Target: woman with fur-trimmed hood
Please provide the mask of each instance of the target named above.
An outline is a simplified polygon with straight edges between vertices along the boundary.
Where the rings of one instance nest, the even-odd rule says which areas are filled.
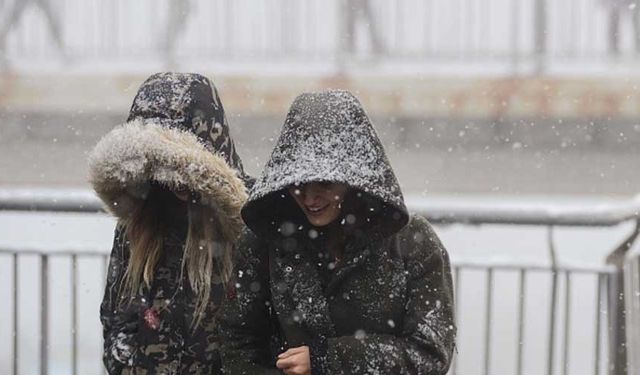
[[[401,190],[381,144],[360,102],[350,92],[334,90],[300,95],[293,103],[270,159],[256,182],[242,211],[243,219],[253,233],[244,233],[238,247],[239,258],[230,286],[236,290],[225,303],[220,316],[221,352],[225,373],[233,375],[270,374],[304,375],[333,374],[367,374],[444,375],[451,364],[455,333],[452,279],[447,252],[425,218],[407,213]]]
[[[243,226],[239,211],[246,198],[246,184],[251,182],[244,172],[230,135],[223,108],[215,88],[207,78],[196,74],[159,73],[149,77],[141,86],[134,100],[127,122],[115,128],[100,140],[89,158],[91,183],[106,207],[118,220],[108,272],[106,289],[100,311],[104,332],[104,364],[110,374],[220,374],[219,344],[216,315],[224,295],[225,286],[230,277],[234,244]]]

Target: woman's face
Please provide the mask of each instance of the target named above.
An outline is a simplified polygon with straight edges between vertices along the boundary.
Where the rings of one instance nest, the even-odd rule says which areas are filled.
[[[326,182],[312,182],[307,184],[296,186],[290,186],[289,191],[291,195],[302,210],[311,224],[317,227],[326,226],[338,218],[341,212],[341,204],[348,189],[347,185],[338,183]]]

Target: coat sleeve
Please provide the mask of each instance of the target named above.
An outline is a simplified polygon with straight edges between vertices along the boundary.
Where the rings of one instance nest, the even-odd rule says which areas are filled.
[[[104,296],[100,308],[100,319],[103,326],[103,336],[104,340],[103,361],[107,371],[110,375],[122,373],[123,368],[134,365],[137,347],[135,338],[140,318],[140,314],[135,306],[119,306],[118,301],[120,297],[118,292],[126,270],[129,253],[128,243],[122,228],[119,224],[116,229],[107,272],[107,279]]]
[[[219,326],[221,341],[221,355],[223,372],[230,375],[243,374],[281,374],[275,367],[275,362],[271,352],[271,342],[274,332],[270,311],[270,295],[268,257],[268,250],[247,230],[243,235],[237,247],[238,254],[236,257],[233,275],[228,285],[227,297],[220,312],[219,321]]]
[[[405,262],[408,298],[405,307],[405,316],[399,335],[367,333],[357,336],[345,336],[322,339],[311,346],[313,374],[367,374],[371,373],[390,374],[422,374],[435,375],[446,374],[449,368],[453,352],[456,329],[454,323],[454,305],[450,266],[447,252],[427,221],[420,217],[414,217],[409,225],[399,236],[400,251]]]

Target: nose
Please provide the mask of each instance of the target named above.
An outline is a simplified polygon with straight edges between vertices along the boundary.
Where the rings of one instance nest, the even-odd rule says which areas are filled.
[[[301,187],[301,192],[304,204],[310,206],[317,202],[320,197],[322,191],[320,185],[316,183],[311,183]]]

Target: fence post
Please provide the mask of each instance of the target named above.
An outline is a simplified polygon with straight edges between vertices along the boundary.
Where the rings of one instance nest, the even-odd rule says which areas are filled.
[[[558,275],[557,254],[553,236],[554,232],[554,226],[548,226],[547,237],[550,258],[551,282],[551,297],[549,315],[549,323],[547,363],[547,375],[553,375],[555,355],[556,315],[558,281]]]
[[[19,270],[18,257],[18,253],[13,253],[13,299],[13,327],[12,332],[13,346],[13,354],[12,367],[14,375],[18,375],[19,349],[18,345],[19,341],[19,298],[19,279],[18,274]]]
[[[624,315],[624,297],[623,282],[624,276],[623,269],[616,266],[616,272],[609,275],[609,282],[607,283],[608,319],[608,330],[609,338],[608,342],[609,346],[608,355],[609,359],[608,364],[608,375],[626,375],[626,351],[625,347],[626,337],[625,333],[626,329]]]
[[[623,241],[606,259],[607,264],[614,265],[617,271],[609,276],[607,299],[608,303],[608,328],[609,338],[608,342],[609,348],[609,362],[608,371],[609,375],[627,375],[627,340],[625,314],[625,291],[624,287],[625,281],[625,263],[628,251],[634,243],[640,232],[640,221],[637,221],[635,231]]]
[[[636,249],[627,257],[624,267],[625,281],[624,279],[626,313],[627,343],[627,370],[629,375],[640,375],[640,247],[636,246]]]
[[[49,326],[48,322],[49,308],[49,256],[44,253],[41,257],[41,306],[40,327],[41,331],[40,344],[40,375],[48,375],[48,361],[49,339]]]

